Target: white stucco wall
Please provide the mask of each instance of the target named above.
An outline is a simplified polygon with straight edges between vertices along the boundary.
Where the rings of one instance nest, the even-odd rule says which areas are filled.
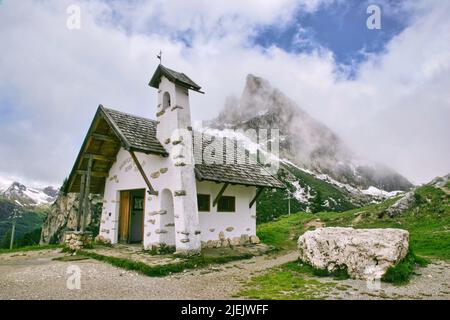
[[[169,245],[176,244],[177,251],[182,252],[199,251],[201,247],[201,241],[219,240],[219,232],[223,231],[226,238],[238,237],[244,234],[249,235],[255,235],[256,230],[256,203],[252,208],[248,207],[256,192],[255,187],[237,186],[230,185],[223,195],[236,196],[236,212],[232,213],[217,212],[217,208],[212,208],[210,213],[197,211],[197,193],[211,194],[211,203],[223,185],[210,182],[197,182],[195,178],[192,150],[183,147],[192,145],[186,137],[191,137],[190,128],[191,122],[188,90],[179,86],[162,77],[158,92],[157,137],[168,153],[170,157],[165,157],[140,153],[135,153],[154,189],[160,193],[156,195],[149,195],[144,180],[127,150],[121,148],[106,180],[100,231],[100,235],[111,240],[112,243],[117,243],[119,229],[120,191],[138,189],[145,189],[144,229],[143,242],[145,248],[149,248],[153,245],[163,242]],[[170,106],[163,108],[163,96],[167,91],[170,95]],[[167,204],[168,199],[173,199],[173,212],[165,213],[171,206]],[[179,129],[185,130],[183,139],[180,139]],[[167,192],[173,195],[168,197]]]
[[[159,156],[136,153],[137,157],[155,189],[159,191],[159,196],[145,194],[144,227],[144,247],[148,248],[153,244],[163,242],[172,245],[172,241],[167,239],[168,233],[158,234],[157,229],[164,229],[170,233],[170,228],[173,228],[177,244],[185,237],[186,229],[180,217],[183,213],[181,202],[185,197],[173,197],[174,205],[174,226],[165,226],[171,223],[167,215],[153,214],[163,208],[161,196],[164,189],[174,188],[179,191],[182,187],[181,182],[170,158],[164,158]],[[236,196],[236,212],[217,212],[217,206],[212,208],[212,203],[221,188],[222,184],[204,181],[197,181],[195,190],[187,190],[188,195],[196,197],[197,193],[209,194],[211,198],[211,212],[198,212],[199,224],[197,228],[200,232],[199,241],[219,240],[219,234],[222,230],[227,238],[238,237],[243,234],[256,235],[256,203],[252,208],[248,207],[256,192],[256,188],[238,185],[229,185],[223,195]],[[101,235],[110,239],[113,243],[117,243],[119,226],[120,190],[147,189],[143,179],[132,160],[127,150],[121,149],[117,156],[117,160],[111,168],[109,176],[106,181],[100,231]],[[159,178],[151,178],[150,174],[166,167],[168,172],[158,174]],[[226,231],[231,227],[233,231]]]
[[[213,201],[223,185],[218,183],[203,181],[201,182],[197,181],[197,192],[200,194],[209,194],[211,201],[211,212],[206,212],[200,211],[199,216],[201,235],[201,241],[215,240],[219,240],[219,234],[222,230],[226,238],[239,237],[244,234],[251,235],[256,235],[256,203],[249,209],[249,203],[254,197],[256,192],[256,188],[247,186],[237,185],[229,185],[223,194],[225,196],[236,196],[236,212],[217,212],[217,205],[213,208]],[[231,232],[226,230],[230,227],[234,229]]]

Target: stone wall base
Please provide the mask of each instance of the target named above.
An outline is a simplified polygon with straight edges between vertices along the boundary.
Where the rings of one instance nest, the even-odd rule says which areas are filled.
[[[256,235],[252,235],[250,236],[246,234],[241,235],[240,237],[226,238],[224,237],[222,233],[221,233],[218,240],[214,240],[202,241],[201,244],[202,248],[213,248],[228,247],[241,246],[251,244],[259,244],[260,240]]]
[[[221,232],[218,240],[201,241],[201,248],[214,248],[229,247],[242,246],[254,244],[260,244],[260,239],[255,235],[250,235],[244,234],[239,237],[225,238],[222,232]],[[159,253],[168,253],[173,250],[175,252],[175,246],[168,246],[163,243],[152,243],[147,245],[145,249],[155,251]],[[176,250],[175,254],[186,255],[194,255],[199,253],[199,250]]]
[[[65,247],[69,249],[69,250],[76,251],[92,246],[92,233],[90,232],[70,231],[66,231],[64,234],[64,243]]]

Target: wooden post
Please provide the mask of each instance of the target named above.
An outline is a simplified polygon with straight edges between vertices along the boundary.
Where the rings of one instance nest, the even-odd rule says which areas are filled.
[[[85,191],[84,196],[84,204],[83,217],[81,227],[81,232],[85,231],[86,224],[87,212],[90,212],[90,206],[89,197],[90,191],[91,175],[93,159],[92,155],[91,155],[88,160],[87,174],[86,179]]]
[[[289,191],[288,193],[288,215],[292,214],[291,213],[291,207],[290,203],[291,197]]]
[[[215,198],[213,202],[213,206],[214,208],[217,204],[220,198],[228,186],[230,184],[226,183],[225,183]]]
[[[78,198],[79,202],[78,208],[79,206],[77,217],[77,221],[76,230],[79,231],[80,231],[81,222],[81,218],[83,214],[84,208],[84,198],[85,178],[86,178],[84,174],[83,173],[80,177],[80,185],[79,200]]]
[[[12,223],[12,228],[10,242],[10,250],[12,250],[14,242],[15,233],[16,223],[16,219],[14,216]]]

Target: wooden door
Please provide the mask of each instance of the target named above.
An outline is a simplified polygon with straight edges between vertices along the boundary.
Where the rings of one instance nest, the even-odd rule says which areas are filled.
[[[119,242],[128,242],[129,240],[130,218],[130,191],[121,191],[120,194],[120,202],[119,225]]]

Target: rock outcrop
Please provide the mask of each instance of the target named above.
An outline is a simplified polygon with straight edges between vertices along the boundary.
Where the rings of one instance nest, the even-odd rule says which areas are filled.
[[[301,260],[312,265],[313,267],[330,271],[345,267],[352,278],[371,280],[381,278],[388,268],[394,265],[406,256],[408,249],[409,234],[407,230],[389,228],[385,229],[359,229],[336,227],[320,228],[313,231],[308,231],[298,238],[298,248]]]
[[[50,211],[42,226],[40,244],[58,243],[63,240],[64,231],[76,229],[77,219],[77,215],[79,208],[78,193],[70,193],[66,195],[59,195],[55,202],[51,206]],[[102,203],[102,197],[98,195],[91,195],[91,211],[87,215],[86,229],[94,232],[94,236],[99,227]]]
[[[406,193],[403,197],[398,200],[386,210],[386,212],[390,217],[394,217],[399,215],[405,211],[411,208],[415,205],[416,201],[414,193],[414,191],[409,191],[411,192]]]

